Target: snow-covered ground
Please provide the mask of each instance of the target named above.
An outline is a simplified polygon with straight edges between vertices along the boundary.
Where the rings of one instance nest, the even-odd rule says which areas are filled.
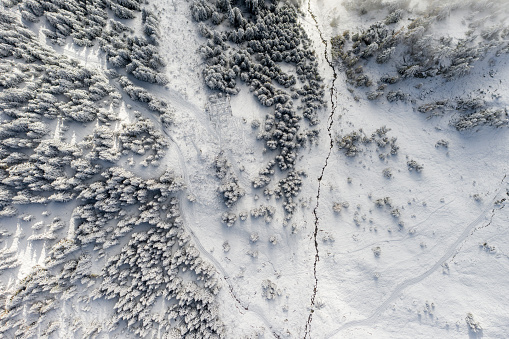
[[[319,111],[319,141],[300,150],[296,166],[307,173],[298,200],[298,208],[288,223],[280,207],[270,223],[249,216],[229,227],[220,221],[226,208],[217,191],[221,181],[215,175],[214,161],[220,152],[224,153],[246,194],[231,210],[238,215],[260,205],[279,206],[281,202],[253,188],[251,182],[262,166],[272,159],[251,124],[253,120],[263,120],[268,109],[258,103],[245,85],[239,85],[240,93],[224,99],[224,105],[232,110],[218,123],[208,115],[210,90],[204,84],[202,73],[203,61],[197,50],[206,41],[199,34],[187,1],[152,0],[149,6],[160,17],[161,51],[168,63],[165,72],[170,82],[165,86],[146,85],[150,92],[167,101],[175,110],[175,122],[168,130],[139,103],[132,101],[124,93],[116,131],[132,119],[134,109],[146,114],[168,140],[170,148],[158,168],[135,166],[129,168],[142,178],[156,177],[170,167],[185,179],[186,191],[180,198],[184,226],[203,258],[210,261],[217,270],[222,288],[218,296],[220,318],[225,324],[227,338],[420,338],[509,337],[509,252],[508,211],[505,207],[508,194],[509,135],[507,128],[481,127],[459,133],[451,124],[457,113],[428,118],[416,110],[412,100],[390,103],[384,97],[369,102],[359,88],[350,91],[339,65],[333,70],[330,63],[330,39],[347,29],[354,31],[379,17],[371,12],[363,16],[346,10],[339,0],[319,0],[302,3],[299,21],[312,40],[325,86],[327,106]],[[418,78],[404,83],[400,87],[421,103],[479,91],[502,108],[509,100],[507,56],[501,56],[496,64],[477,68],[469,75],[453,81],[431,80],[416,88]],[[3,228],[15,230],[4,248],[16,252],[21,264],[15,277],[4,275],[1,282],[9,288],[28,275],[35,265],[43,266],[46,249],[43,242],[36,245],[29,239],[31,223],[12,219],[2,224]],[[397,138],[398,154],[379,157],[388,150],[371,143],[360,146],[362,150],[356,157],[347,157],[334,139],[360,129],[369,136],[383,125],[388,128],[387,136]],[[105,68],[106,63],[97,49],[75,48],[71,45],[56,49],[90,67]],[[57,215],[69,224],[68,239],[74,236],[72,204],[61,211],[56,203],[41,207],[31,207],[30,213],[45,221]],[[461,19],[455,17],[437,29],[460,37],[464,29]],[[93,322],[109,313],[111,303],[100,301],[95,316],[83,315],[84,322]],[[76,124],[65,132],[71,140],[80,139],[91,131]],[[69,313],[84,314],[65,304],[59,314],[65,318]],[[483,330],[475,333],[468,325],[469,313]],[[420,172],[407,169],[409,159],[425,166]],[[273,300],[266,297],[266,284],[274,289]],[[438,140],[447,140],[448,147],[437,146]],[[63,328],[58,335],[68,335],[73,330]],[[60,123],[56,121],[54,134],[59,135]],[[392,174],[390,178],[384,176],[384,169]]]
[[[487,128],[461,133],[449,125],[449,117],[426,119],[407,103],[356,101],[347,90],[343,73],[336,81],[337,107],[332,131],[334,136],[362,128],[368,135],[383,125],[391,129],[388,135],[397,138],[399,153],[382,162],[372,144],[356,158],[347,158],[337,147],[333,149],[323,176],[319,208],[319,260],[317,266],[318,287],[310,337],[315,338],[410,337],[464,337],[470,333],[464,318],[471,312],[481,325],[484,337],[499,338],[507,336],[509,319],[503,310],[509,307],[503,292],[509,282],[505,225],[508,216],[503,204],[493,204],[507,196],[507,130]],[[255,220],[239,221],[230,229],[220,223],[221,204],[215,193],[216,181],[211,172],[213,156],[220,150],[225,150],[234,164],[245,169],[238,175],[247,179],[255,175],[263,156],[259,142],[254,141],[249,121],[264,117],[258,105],[246,90],[231,99],[233,118],[241,124],[234,143],[219,143],[220,131],[214,130],[204,113],[203,101],[198,94],[186,99],[197,104],[196,110],[179,110],[177,144],[185,165],[189,189],[197,198],[196,203],[185,202],[184,214],[202,248],[227,278],[221,297],[223,304],[222,312],[232,338],[262,332],[268,338],[274,334],[293,338],[303,337],[313,291],[314,230],[313,209],[316,204],[318,178],[328,152],[328,134],[321,133],[319,145],[304,150],[300,164],[308,174],[301,196],[303,206],[292,221],[298,224],[298,232],[294,236],[278,217],[268,227]],[[337,1],[311,2],[311,8],[326,39],[360,22],[355,15],[346,11]],[[324,48],[310,14],[304,10],[301,22],[312,39],[321,62],[326,85],[332,84],[332,71],[323,56]],[[200,42],[187,15],[182,14],[172,18],[172,24],[191,33],[182,48],[197,49]],[[451,93],[483,88],[482,74],[476,73],[449,85]],[[486,82],[491,91],[501,94],[500,102],[505,102],[507,68],[500,66],[495,77]],[[261,295],[261,282],[270,278],[282,291],[282,295],[274,300],[265,300]],[[186,60],[181,74],[187,83],[201,85],[189,71],[197,61]],[[407,171],[407,159],[414,159],[425,165],[421,173]],[[389,196],[393,207],[376,207],[375,200]],[[320,129],[325,132],[330,106],[321,113]],[[348,202],[349,206],[338,213],[333,212],[334,202]],[[254,245],[248,241],[252,231],[259,232],[260,240]],[[449,141],[448,149],[434,146],[441,138]],[[248,208],[253,202],[253,193],[248,191],[244,200]],[[384,168],[391,168],[394,177],[388,179],[381,174]],[[255,260],[245,253],[254,247],[259,251]],[[275,233],[280,240],[272,246],[267,239]],[[397,219],[389,213],[397,207],[402,215]],[[176,13],[187,12],[186,6],[178,4]],[[331,27],[330,20],[339,16],[337,27]],[[230,246],[230,251],[222,252],[225,240]],[[377,247],[381,251],[379,257],[373,254]],[[236,208],[242,212],[242,203]]]
[[[321,230],[334,236],[335,242],[330,245],[322,245],[322,256],[319,265],[319,296],[326,304],[317,314],[312,333],[318,338],[399,337],[461,337],[478,335],[468,329],[465,318],[471,312],[484,330],[479,336],[500,338],[508,335],[507,300],[501,293],[509,281],[508,261],[505,252],[507,212],[504,208],[507,195],[507,131],[484,128],[461,134],[448,125],[450,117],[437,117],[427,121],[407,103],[388,103],[383,99],[374,104],[365,100],[358,102],[347,91],[343,77],[336,82],[341,116],[334,125],[335,133],[342,134],[361,127],[368,135],[378,127],[385,126],[392,130],[387,135],[397,137],[398,155],[381,162],[372,145],[362,154],[352,159],[345,157],[338,149],[334,150],[323,178],[330,190],[324,190],[323,204],[320,210]],[[485,83],[486,71],[481,70],[445,86],[445,97],[475,89],[483,89],[501,94],[500,103],[506,102],[507,69],[503,58],[495,76]],[[312,2],[311,7],[326,38],[352,27],[352,14],[345,11],[334,1]],[[399,209],[401,216],[395,219],[386,207],[376,208],[374,200],[390,196],[393,206]],[[425,165],[421,173],[408,172],[406,162],[410,157]],[[349,208],[335,215],[331,207],[334,201],[349,201]],[[339,15],[337,31],[329,26],[331,16]],[[450,141],[447,149],[434,146],[440,138]],[[391,168],[393,176],[390,180],[382,175],[383,168]],[[379,257],[372,251],[379,248]],[[404,227],[397,226],[401,219]]]

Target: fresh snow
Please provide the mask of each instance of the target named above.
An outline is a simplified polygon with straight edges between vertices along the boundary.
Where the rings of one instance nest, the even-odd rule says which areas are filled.
[[[319,141],[299,151],[297,166],[307,174],[298,197],[298,209],[287,225],[280,207],[271,223],[251,216],[229,228],[220,221],[226,207],[216,191],[221,182],[214,174],[214,159],[223,151],[246,194],[231,210],[238,215],[261,205],[279,206],[275,199],[252,187],[251,181],[272,157],[256,137],[259,130],[251,128],[251,121],[264,119],[267,109],[259,104],[245,85],[239,83],[240,93],[224,100],[231,110],[215,123],[207,113],[210,91],[204,84],[201,72],[203,61],[196,50],[206,41],[199,36],[197,23],[192,20],[188,1],[151,0],[149,6],[160,16],[161,50],[168,63],[165,71],[170,81],[165,87],[135,82],[169,103],[175,110],[175,123],[167,129],[143,106],[121,93],[126,104],[119,108],[115,131],[132,121],[135,109],[150,119],[169,141],[169,148],[159,167],[123,166],[143,178],[157,177],[170,167],[185,179],[186,192],[179,196],[185,228],[202,257],[216,268],[222,289],[218,295],[220,317],[225,324],[227,338],[430,338],[504,338],[509,337],[509,252],[508,211],[505,207],[508,193],[509,134],[506,128],[482,127],[459,133],[450,123],[455,116],[445,115],[427,119],[408,102],[389,103],[384,97],[369,102],[360,88],[349,93],[344,72],[336,69],[337,79],[333,82],[333,72],[324,55],[325,48],[319,33],[326,41],[346,29],[364,28],[375,16],[360,17],[335,0],[320,0],[303,3],[299,20],[313,42],[326,88],[327,107],[320,111]],[[12,238],[2,246],[16,252],[20,264],[14,280],[20,281],[37,265],[42,266],[48,250],[44,241],[30,241],[31,225],[41,220],[48,224],[57,215],[68,224],[66,237],[71,240],[75,234],[74,203],[61,210],[57,203],[42,207],[22,207],[19,212],[35,215],[34,222],[3,218],[2,228],[14,230]],[[398,85],[422,103],[481,90],[491,93],[500,107],[505,107],[509,98],[507,55],[497,59],[496,73],[490,76],[487,69],[480,68],[463,78],[449,82],[429,81],[420,89],[415,89],[418,78]],[[375,144],[363,145],[363,152],[352,158],[346,157],[335,142],[331,151],[327,128],[330,121],[332,138],[362,129],[368,136],[383,125],[390,129],[386,136],[397,138],[398,154],[381,161]],[[79,310],[68,300],[57,313],[65,326],[59,329],[57,337],[73,337],[71,319],[77,313],[87,325],[110,317],[113,301],[92,301],[90,313]],[[77,48],[70,44],[60,48],[62,53],[92,67],[105,68],[107,64],[96,48]],[[62,131],[62,122],[58,119],[51,135],[57,140],[63,132],[75,143],[92,131],[72,123],[68,131]],[[460,18],[455,17],[436,29],[453,37],[461,37],[465,29]],[[270,300],[265,299],[262,284],[268,278],[282,294]],[[469,330],[465,319],[470,312],[483,328],[479,335]],[[425,166],[421,173],[407,170],[407,161],[413,159]],[[318,219],[316,277],[313,271],[315,260],[315,212]],[[5,274],[0,278],[3,286],[14,286],[13,278]],[[377,207],[375,201],[390,196],[391,206]],[[447,148],[434,146],[441,138],[450,142]],[[385,168],[391,168],[392,178],[386,179],[382,173]],[[333,204],[347,202],[338,214]],[[127,338],[135,335],[121,331],[116,337]],[[310,305],[316,278],[316,301]],[[249,239],[254,232],[260,237],[255,243]],[[390,215],[393,209],[399,209],[400,217]],[[166,305],[158,298],[158,308],[162,310]],[[306,324],[311,313],[312,317],[308,334]],[[329,89],[333,83],[335,89],[331,100]],[[332,99],[336,108],[331,118]],[[329,25],[336,17],[337,27]],[[268,240],[275,236],[276,245]]]

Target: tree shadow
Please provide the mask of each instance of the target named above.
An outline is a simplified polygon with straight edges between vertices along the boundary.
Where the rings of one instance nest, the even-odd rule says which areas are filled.
[[[482,328],[481,329],[477,331],[469,330],[469,339],[479,339],[484,337]]]

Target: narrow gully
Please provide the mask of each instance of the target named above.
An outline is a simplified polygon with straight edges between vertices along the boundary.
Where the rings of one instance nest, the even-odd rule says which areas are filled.
[[[327,128],[330,144],[329,150],[325,159],[324,165],[318,178],[318,187],[315,207],[313,211],[315,222],[315,227],[313,236],[315,248],[315,254],[313,271],[315,283],[310,304],[310,312],[306,324],[304,338],[310,338],[311,325],[313,317],[316,296],[318,288],[318,280],[316,267],[319,260],[319,251],[317,237],[318,236],[319,224],[318,209],[320,201],[321,182],[331,154],[333,146],[333,139],[331,130],[334,122],[334,116],[336,108],[337,98],[337,92],[334,86],[337,78],[337,74],[333,64],[328,55],[328,43],[320,29],[317,19],[311,9],[311,0],[308,0],[308,12],[312,18],[321,40],[324,46],[324,56],[333,73],[333,77],[330,90],[331,111],[327,121]]]

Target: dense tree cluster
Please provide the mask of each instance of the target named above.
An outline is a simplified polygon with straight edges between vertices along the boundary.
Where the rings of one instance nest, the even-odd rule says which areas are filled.
[[[343,136],[336,136],[336,142],[339,149],[343,150],[345,155],[348,157],[354,157],[364,151],[364,147],[372,143],[376,145],[377,151],[381,160],[394,155],[398,154],[399,147],[397,144],[397,138],[393,137],[388,137],[387,133],[391,130],[385,126],[383,126],[375,130],[369,137],[361,128],[357,131],[353,131]],[[388,148],[390,149],[387,152],[382,152]]]
[[[290,94],[275,87],[275,83],[294,92],[297,97],[301,96],[303,104],[303,116],[309,119],[314,125],[317,121],[316,111],[324,104],[322,79],[319,74],[314,54],[308,47],[309,42],[306,34],[297,22],[297,13],[294,7],[287,4],[280,6],[268,5],[264,2],[258,1],[247,4],[246,8],[234,6],[228,1],[223,4],[219,3],[215,6],[204,1],[195,1],[191,7],[195,20],[200,21],[219,16],[223,13],[228,15],[231,30],[219,31],[201,25],[200,33],[209,40],[201,49],[202,54],[208,63],[204,71],[205,82],[211,88],[235,94],[237,92],[235,79],[239,78],[249,86],[262,105],[269,106],[279,103],[283,104],[290,100]],[[295,64],[297,76],[304,85],[300,88],[293,87],[298,83],[296,77],[285,73],[277,63],[279,62]],[[228,46],[228,40],[239,46],[233,49]],[[243,18],[243,11],[247,12]]]
[[[77,62],[54,55],[52,51],[40,45],[35,35],[17,22],[16,17],[9,17],[13,14],[3,12],[4,20],[0,25],[0,40],[5,46],[3,57],[21,58],[27,63],[12,65],[12,61],[2,59],[0,63],[4,68],[13,66],[14,74],[24,74],[16,77],[16,83],[13,82],[13,78],[3,73],[5,88],[0,97],[0,102],[5,114],[14,118],[18,115],[22,115],[32,123],[38,122],[37,119],[42,117],[53,118],[60,116],[79,122],[88,122],[99,118],[108,120],[106,112],[98,106],[97,102],[114,92],[114,88],[110,85],[105,77],[97,72],[78,66]],[[35,137],[41,134],[41,125],[37,123],[33,126],[40,128],[29,134]],[[57,96],[64,96],[67,100],[61,100]],[[6,16],[13,22],[7,22]]]
[[[216,158],[214,165],[215,169],[216,177],[221,180],[221,184],[218,188],[218,191],[222,197],[225,204],[228,208],[232,207],[239,199],[245,195],[245,190],[239,185],[237,177],[231,168],[231,164],[222,151]]]
[[[158,165],[160,160],[165,156],[168,143],[163,136],[161,132],[157,130],[152,122],[147,118],[140,117],[139,119],[131,123],[123,123],[119,132],[118,140],[119,140],[121,152],[125,155],[133,152],[139,155],[144,155],[148,152],[153,152],[145,159],[145,163],[150,163],[153,165]]]
[[[387,14],[384,20],[377,21],[366,28],[354,33],[347,31],[331,39],[333,59],[343,64],[349,84],[357,87],[362,86],[370,87],[374,82],[365,75],[365,68],[372,74],[376,74],[376,64],[387,64],[382,69],[391,71],[382,75],[377,83],[378,90],[368,92],[368,98],[373,101],[382,95],[388,84],[389,90],[386,97],[391,102],[405,99],[406,95],[401,90],[391,90],[390,85],[409,78],[425,79],[440,76],[445,79],[457,78],[467,75],[483,58],[501,56],[509,51],[509,28],[497,13],[504,13],[503,3],[492,0],[482,1],[458,1],[448,4],[433,2],[425,6],[424,10],[412,14],[408,7],[408,1],[398,1],[366,0],[349,2],[345,7],[363,14],[372,10]],[[465,10],[471,14],[465,18],[468,28],[463,37],[438,36],[433,33],[435,28],[451,16]],[[408,24],[404,22],[403,17],[412,21]],[[491,20],[486,20],[486,16],[491,16]]]
[[[268,223],[272,222],[273,217],[275,213],[275,208],[272,206],[262,205],[258,206],[260,207],[254,208],[250,211],[251,216],[254,218],[264,217],[264,222]]]
[[[92,134],[86,136],[81,144],[85,148],[90,150],[86,157],[92,160],[102,160],[114,163],[119,160],[121,154],[115,140],[116,138],[114,131],[106,126],[96,126]]]
[[[279,181],[277,186],[274,191],[276,198],[283,198],[284,200],[283,206],[288,215],[292,215],[298,205],[294,202],[294,198],[299,194],[301,188],[302,182],[302,176],[306,176],[303,171],[291,171],[288,176],[284,178]]]
[[[221,222],[229,227],[232,227],[235,223],[237,220],[237,216],[235,213],[229,212],[224,212],[221,216]]]
[[[9,12],[4,11],[0,13],[3,18],[0,28],[0,34],[14,51],[23,49],[23,53],[29,53],[22,63],[0,59],[0,65],[4,66],[2,76],[6,85],[0,95],[0,103],[3,119],[0,124],[0,161],[3,174],[0,183],[0,192],[4,192],[0,207],[10,216],[13,207],[9,204],[22,205],[32,203],[65,202],[74,198],[81,188],[83,181],[98,173],[101,164],[93,161],[101,160],[116,162],[122,154],[129,151],[141,154],[150,149],[154,151],[145,159],[154,164],[165,154],[166,144],[161,135],[148,120],[140,120],[125,126],[119,131],[115,132],[105,125],[97,126],[91,135],[85,137],[84,150],[76,145],[63,142],[61,133],[71,121],[85,123],[98,120],[106,124],[117,119],[116,114],[103,108],[100,101],[110,101],[121,96],[109,83],[107,77],[97,71],[92,71],[69,59],[56,56],[52,51],[41,46],[38,42],[36,36],[19,23]],[[49,133],[49,124],[57,118],[57,130],[53,139],[42,139]],[[156,99],[152,97],[149,105],[167,114],[169,109],[159,103],[152,104]],[[13,65],[16,81],[7,75]],[[89,162],[82,159],[85,154]]]
[[[471,92],[468,96],[456,98],[453,100],[441,100],[421,105],[416,109],[420,112],[428,115],[428,117],[444,115],[448,111],[456,111],[459,116],[451,121],[451,125],[459,131],[469,130],[479,126],[486,126],[501,127],[509,125],[509,119],[506,108],[501,108],[493,107],[493,103],[489,102],[483,97]]]
[[[23,19],[28,22],[38,22],[42,16],[47,20],[51,28],[43,28],[44,33],[48,39],[59,45],[66,45],[67,37],[71,37],[75,45],[88,47],[92,46],[98,41],[110,64],[117,68],[124,68],[127,73],[132,75],[139,80],[159,84],[166,84],[168,81],[165,75],[161,73],[165,63],[157,48],[159,37],[157,24],[158,20],[154,13],[146,9],[142,9],[142,0],[89,0],[85,1],[75,0],[62,1],[40,0],[21,0],[19,6],[19,10]],[[133,30],[124,24],[125,20],[134,19],[141,10],[141,19],[144,37],[135,36]],[[114,17],[109,19],[108,11],[113,12]]]
[[[387,100],[390,102],[400,101],[404,101],[406,97],[406,96],[403,91],[399,90],[395,91],[389,91],[386,96]]]
[[[170,107],[166,101],[159,99],[144,88],[136,85],[125,76],[121,76],[115,72],[110,72],[113,77],[118,78],[118,81],[122,88],[128,95],[132,100],[141,102],[146,103],[149,110],[159,113],[162,124],[168,125],[172,123],[173,119],[173,108]]]
[[[407,166],[409,171],[415,170],[417,172],[421,172],[424,167],[423,165],[412,159],[408,161],[407,162]]]
[[[246,1],[238,3],[229,1],[213,1],[198,0],[191,3],[191,10],[194,20],[200,22],[198,31],[206,40],[200,51],[206,63],[203,73],[205,83],[210,89],[235,95],[239,90],[237,81],[245,83],[261,105],[269,108],[257,139],[264,140],[267,149],[275,153],[275,158],[266,169],[262,169],[259,176],[253,180],[253,187],[260,188],[267,186],[275,172],[273,168],[275,164],[283,172],[295,170],[298,149],[304,146],[309,136],[315,136],[315,132],[306,132],[301,130],[300,122],[304,117],[310,125],[316,125],[318,121],[318,111],[325,105],[323,80],[319,74],[316,57],[305,32],[298,22],[298,10],[291,4],[281,1]],[[295,72],[284,72],[281,63],[292,65]],[[288,207],[287,212],[294,209]]]
[[[147,38],[148,42],[154,45],[159,45],[160,33],[158,25],[158,17],[154,13],[144,8],[142,10],[142,22],[143,26],[142,27],[143,31]]]
[[[380,208],[386,206],[390,208],[392,208],[392,199],[389,197],[384,197],[375,200],[375,206]]]
[[[506,109],[499,109],[492,108],[486,109],[479,110],[474,113],[463,116],[453,123],[455,128],[460,131],[465,130],[471,129],[478,126],[487,125],[497,127],[507,126],[509,123],[509,116]]]
[[[144,180],[118,167],[112,167],[102,173],[103,179],[95,181],[82,191],[77,199],[83,203],[74,210],[73,216],[76,224],[73,238],[64,238],[52,246],[46,259],[45,268],[37,268],[17,285],[17,289],[6,303],[6,315],[0,318],[0,333],[32,333],[59,328],[62,324],[48,323],[45,315],[60,306],[62,302],[84,292],[98,284],[98,288],[93,292],[93,298],[116,299],[113,318],[96,329],[97,333],[113,331],[125,321],[132,332],[144,336],[159,330],[167,332],[171,330],[177,331],[181,337],[222,337],[223,327],[218,318],[215,298],[218,288],[214,267],[200,258],[200,253],[192,244],[183,224],[176,195],[183,187],[182,182],[172,172],[166,172],[158,179]],[[92,256],[86,253],[85,248],[97,253],[114,245],[125,235],[129,240],[118,254],[108,258],[100,275],[92,273]],[[45,228],[52,234],[64,227],[63,221],[56,217],[50,225],[36,225],[37,230]],[[154,303],[161,299],[169,300],[168,306],[159,317]],[[186,280],[185,271],[193,272],[196,279]],[[24,306],[30,309],[28,316],[19,317]],[[17,263],[6,260],[3,266],[7,268]],[[138,232],[132,233],[133,228],[141,228]],[[30,241],[41,240],[41,237],[35,237]],[[68,259],[71,254],[79,259]],[[2,253],[2,257],[9,258],[6,254]],[[127,210],[136,212],[127,214]]]
[[[300,116],[296,115],[292,107],[292,101],[284,105],[278,103],[275,108],[274,115],[267,113],[265,121],[264,130],[259,133],[258,138],[264,140],[268,149],[281,151],[274,159],[279,169],[283,171],[294,168],[298,149],[305,146],[307,139],[307,135],[303,132],[299,132],[299,124]]]
[[[134,154],[144,157],[144,163],[156,165],[165,154],[167,143],[151,121],[137,115],[133,121],[124,123],[114,130],[111,123],[116,122],[122,95],[109,82],[118,81],[131,99],[147,103],[147,108],[161,114],[162,123],[171,123],[173,113],[169,106],[116,72],[93,71],[41,44],[37,35],[31,32],[12,11],[0,9],[0,217],[11,217],[30,204],[50,204],[57,215],[47,222],[37,221],[27,228],[32,233],[25,239],[29,244],[44,241],[46,248],[44,267],[36,266],[21,281],[17,281],[4,292],[6,298],[0,318],[0,337],[48,337],[68,326],[76,336],[91,337],[127,330],[137,336],[152,336],[162,332],[185,338],[219,338],[224,336],[223,326],[218,317],[216,296],[219,287],[213,266],[202,258],[184,227],[184,222],[179,210],[179,196],[184,187],[182,180],[170,170],[153,179],[142,178],[118,166],[122,157]],[[130,19],[141,7],[141,2],[135,0],[58,2],[39,0],[11,1],[12,5],[18,4],[23,20],[35,21],[43,15],[55,31],[46,31],[47,37],[61,44],[71,35],[76,44],[87,45],[105,35],[109,9],[119,18]],[[142,72],[145,63],[153,63],[152,71],[161,65],[155,58],[157,51],[154,47],[158,35],[155,15],[145,11],[143,15],[143,30],[152,40],[133,42],[131,63],[140,61],[129,73]],[[73,322],[68,319],[55,320],[56,311],[71,305],[79,307],[79,312],[89,312],[91,297],[102,299],[112,299],[116,302],[108,317],[94,324],[87,323],[86,317]],[[0,250],[0,272],[19,267],[18,252],[14,245]],[[72,123],[86,131],[76,140],[67,141],[66,131]],[[131,32],[131,28],[113,19],[108,26],[120,35]],[[73,209],[70,220],[65,220],[58,215],[60,206]],[[0,241],[15,230],[1,230]],[[31,223],[34,216],[25,215],[20,222]]]
[[[19,259],[18,261],[17,254],[17,250],[5,247],[4,248],[0,250],[0,273],[1,273],[5,270],[15,268],[21,265],[21,263]]]
[[[273,160],[272,160],[266,165],[267,166],[259,171],[259,176],[255,178],[252,182],[253,187],[256,188],[261,188],[267,186],[271,181],[271,177],[275,172],[274,168],[276,164],[277,163]]]
[[[349,157],[353,157],[357,155],[357,154],[361,152],[361,148],[359,148],[359,144],[369,142],[367,137],[362,130],[357,131],[353,131],[350,133],[340,137],[339,135],[336,139],[336,142],[339,148],[340,149],[344,150],[345,155]]]
[[[129,328],[138,335],[145,336],[155,330],[162,329],[165,333],[175,328],[181,337],[219,337],[222,332],[222,325],[218,319],[215,298],[218,288],[214,267],[201,259],[199,251],[191,244],[189,235],[183,227],[183,221],[179,211],[178,200],[172,195],[182,189],[182,182],[168,171],[158,180],[144,181],[123,170],[113,168],[107,174],[106,181],[101,183],[102,187],[95,187],[83,193],[87,199],[97,199],[97,193],[107,190],[111,193],[103,200],[105,204],[98,206],[99,201],[94,204],[94,210],[104,210],[104,215],[108,216],[111,212],[110,202],[119,201],[114,208],[120,211],[125,209],[122,205],[139,205],[139,214],[129,216],[123,219],[122,228],[147,224],[151,226],[148,230],[132,233],[128,242],[117,255],[109,259],[102,272],[102,281],[93,298],[116,299],[114,322],[126,321]],[[155,317],[155,303],[161,298],[171,301],[161,317]],[[106,245],[104,231],[98,228],[99,237],[94,239],[94,243]],[[85,239],[90,240],[90,227],[84,222],[79,226],[77,233],[86,230],[87,234]],[[189,270],[196,279],[190,280],[182,274]],[[118,232],[123,233],[123,229],[114,230],[111,236],[116,237]]]
[[[18,284],[19,288],[9,298],[6,303],[4,313],[0,319],[0,333],[9,333],[10,330],[15,336],[29,338],[37,336],[38,332],[49,334],[62,326],[59,324],[52,324],[46,319],[46,315],[52,311],[60,307],[63,300],[69,299],[76,288],[76,278],[79,272],[73,276],[74,271],[71,262],[58,273],[54,276],[46,269],[39,267],[35,267],[33,271]],[[25,307],[28,311],[25,316],[22,316]],[[74,283],[70,281],[73,278]]]
[[[42,204],[54,201],[57,202],[65,202],[73,199],[76,195],[76,190],[80,188],[82,181],[66,173],[65,169],[71,167],[71,163],[80,152],[76,145],[69,145],[53,139],[41,141],[33,150],[35,152],[29,157],[9,166],[4,170],[6,175],[2,182],[2,189],[8,191],[10,196],[12,196],[11,203],[15,205],[24,205],[34,203]]]

